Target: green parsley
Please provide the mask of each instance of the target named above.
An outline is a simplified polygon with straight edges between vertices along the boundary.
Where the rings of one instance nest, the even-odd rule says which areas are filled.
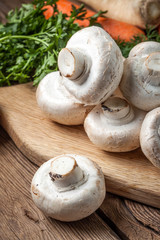
[[[72,6],[72,10],[69,16],[58,11],[56,4],[58,0],[49,0],[45,1],[46,5],[54,6],[54,12],[52,17],[47,20],[44,17],[42,8],[44,5],[44,0],[35,0],[30,4],[23,4],[21,8],[10,11],[7,16],[7,23],[4,25],[0,23],[0,86],[8,86],[20,83],[25,83],[33,80],[33,85],[37,85],[46,74],[58,70],[57,63],[57,58],[60,50],[65,47],[68,40],[73,34],[82,28],[76,23],[73,22],[78,19],[82,19],[80,20],[89,19],[90,25],[100,25],[96,22],[98,17],[103,15],[104,12],[100,11],[94,15],[86,19],[86,10],[82,4],[79,8]],[[137,44],[143,41],[151,40],[160,42],[160,36],[157,30],[147,29],[146,32],[147,39],[143,36],[138,36],[134,38],[129,42],[119,41],[121,40],[116,41],[120,48],[124,57],[127,57],[131,49]]]
[[[10,11],[7,17],[7,23],[4,25],[0,24],[0,86],[11,85],[19,83],[25,83],[32,80],[34,85],[38,84],[43,77],[50,72],[57,70],[57,57],[60,50],[65,47],[68,40],[74,33],[81,29],[79,25],[73,22],[77,19],[86,19],[86,10],[82,4],[78,9],[73,6],[70,16],[58,11],[56,4],[57,0],[49,0],[45,1],[46,5],[54,6],[54,13],[52,17],[47,20],[44,17],[42,8],[44,5],[44,0],[36,0],[29,4],[23,4],[19,11],[18,9]],[[91,25],[95,24],[97,17],[104,13],[101,11],[88,19]]]

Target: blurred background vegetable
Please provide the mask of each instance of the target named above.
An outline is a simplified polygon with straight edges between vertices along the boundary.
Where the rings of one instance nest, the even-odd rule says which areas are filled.
[[[132,25],[109,18],[103,17],[98,17],[97,22],[101,24],[101,25],[113,38],[117,40],[120,39],[125,41],[129,41],[135,36],[143,34],[144,35],[145,34],[144,31]],[[72,2],[71,2],[68,0],[59,0],[57,4],[57,6],[58,10],[69,15],[70,15],[72,8]],[[77,19],[77,20],[74,21],[79,24],[81,26],[86,27],[90,25],[90,20],[89,22],[90,16],[92,20],[92,16],[96,14],[94,11],[87,9],[86,14],[86,19],[82,20]],[[49,5],[48,7],[47,5],[42,8],[47,10],[43,13],[46,19],[48,19],[52,16],[54,11],[53,7]],[[75,8],[79,8],[81,6],[79,5],[74,3]]]
[[[148,26],[151,27],[155,27],[159,25],[160,23],[160,0],[117,0],[98,0],[100,1],[94,0],[81,0],[79,1],[87,4],[91,7],[97,11],[100,9],[107,12],[106,16],[113,19],[131,24],[145,29],[147,25]]]

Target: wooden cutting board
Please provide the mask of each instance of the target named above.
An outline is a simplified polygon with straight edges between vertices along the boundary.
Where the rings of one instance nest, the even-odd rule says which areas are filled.
[[[44,162],[55,156],[66,153],[72,153],[85,155],[99,164],[102,169],[105,176],[107,191],[145,203],[160,208],[160,169],[155,168],[144,156],[140,149],[127,153],[109,153],[99,149],[90,142],[82,126],[64,126],[53,122],[45,117],[37,105],[35,95],[36,88],[32,86],[32,82],[26,84],[0,88],[0,123],[8,133],[20,150],[34,163],[39,166]]]

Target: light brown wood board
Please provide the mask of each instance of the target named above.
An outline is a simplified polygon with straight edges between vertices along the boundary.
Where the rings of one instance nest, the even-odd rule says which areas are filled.
[[[82,126],[66,126],[55,123],[47,118],[41,111],[37,105],[35,94],[36,88],[32,86],[32,83],[25,84],[8,87],[4,87],[0,88],[0,122],[1,124],[11,137],[19,149],[34,163],[39,166],[44,162],[55,156],[66,153],[72,153],[84,155],[88,157],[99,164],[103,171],[106,181],[106,187],[107,191],[122,196],[160,208],[160,170],[153,166],[145,157],[141,151],[140,148],[134,151],[126,153],[110,153],[99,149],[90,142]]]

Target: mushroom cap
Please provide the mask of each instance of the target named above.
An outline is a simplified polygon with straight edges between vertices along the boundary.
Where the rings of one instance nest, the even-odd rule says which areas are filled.
[[[71,37],[66,46],[66,48],[71,49],[75,48],[78,51],[84,56],[84,60],[85,64],[84,72],[74,81],[65,77],[63,79],[63,83],[67,90],[78,99],[81,103],[91,105],[95,105],[103,101],[109,97],[115,90],[118,86],[122,76],[123,70],[123,58],[120,49],[108,33],[101,28],[93,26],[85,28],[77,32]]]
[[[46,113],[49,118],[59,123],[67,125],[76,125],[83,124],[85,118],[87,114],[93,107],[91,106],[85,106],[75,99],[75,97],[70,94],[65,88],[62,83],[62,77],[61,77],[59,72],[52,72],[45,76],[38,86],[36,93],[37,102],[40,108]]]
[[[125,152],[133,150],[139,147],[140,145],[139,137],[141,125],[143,120],[146,113],[145,112],[134,107],[133,108],[129,105],[125,99],[120,98],[116,97],[111,97],[116,99],[115,106],[110,107],[108,102],[112,99],[110,97],[104,104],[100,104],[93,108],[86,118],[84,122],[84,127],[87,134],[89,138],[95,145],[104,150],[111,152]],[[117,114],[119,115],[117,118]]]
[[[140,142],[141,148],[145,156],[151,161],[153,165],[159,168],[160,168],[160,107],[157,108],[151,111],[146,115],[144,120],[142,126],[140,134]]]
[[[150,54],[154,52],[159,52],[160,50],[160,44],[159,42],[151,41],[145,41],[147,42],[142,42],[138,44],[134,47],[131,50],[129,54],[129,57],[141,57],[145,56],[144,57],[149,55]]]
[[[103,174],[101,170],[96,163],[93,162],[84,156],[81,156],[73,154],[66,154],[57,157],[71,157],[75,158],[76,162],[83,172],[86,179],[82,184],[69,190],[59,191],[60,190],[56,187],[49,174],[51,169],[51,165],[56,158],[51,159],[43,164],[37,171],[34,176],[31,185],[31,193],[34,201],[38,208],[40,209],[47,215],[58,220],[65,221],[74,221],[79,220],[88,216],[94,212],[102,203],[105,197],[105,183]]]
[[[120,85],[120,89],[125,98],[136,107],[145,111],[149,111],[155,108],[160,106],[160,43],[156,42],[145,42],[139,44],[132,49],[129,55],[128,59],[125,60],[124,65],[124,71],[122,79]]]

